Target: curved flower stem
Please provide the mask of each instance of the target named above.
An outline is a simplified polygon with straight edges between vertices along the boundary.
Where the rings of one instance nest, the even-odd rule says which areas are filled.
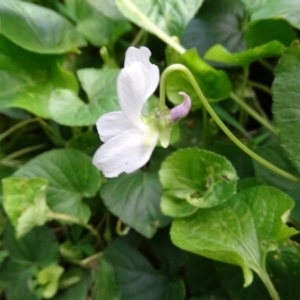
[[[124,5],[126,5],[129,10],[135,15],[137,19],[141,21],[147,26],[147,30],[154,34],[163,41],[179,53],[182,54],[186,51],[186,49],[169,36],[153,23],[145,16],[143,12],[142,12],[129,0],[121,0],[121,3],[122,1]]]
[[[241,107],[250,115],[257,121],[267,129],[275,135],[278,135],[278,130],[262,117],[235,94],[236,93],[231,92],[230,95],[231,98]]]
[[[53,219],[63,221],[71,222],[79,225],[87,229],[92,234],[96,237],[98,244],[101,240],[98,232],[92,225],[83,223],[82,221],[75,217],[69,215],[58,213],[52,212],[50,216]]]
[[[1,134],[0,135],[0,141],[1,141],[11,134],[13,133],[20,128],[21,128],[29,124],[36,122],[40,121],[39,120],[38,118],[30,118],[32,119],[27,119],[16,124],[10,128],[6,131]]]
[[[161,85],[166,86],[166,79],[169,74],[176,71],[181,71],[186,75],[194,89],[197,95],[205,108],[217,124],[223,131],[231,140],[233,142],[242,150],[255,160],[267,168],[280,175],[292,181],[300,183],[300,178],[297,177],[277,167],[254,152],[241,142],[228,128],[221,120],[214,111],[206,99],[196,81],[192,73],[184,66],[180,64],[173,64],[165,69],[161,77]],[[160,103],[164,103],[165,93],[160,95]],[[165,87],[161,87],[159,92],[165,92]]]

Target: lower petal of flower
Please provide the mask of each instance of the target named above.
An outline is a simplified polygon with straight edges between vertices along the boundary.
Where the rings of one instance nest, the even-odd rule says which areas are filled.
[[[129,129],[134,127],[132,123],[127,119],[123,112],[119,111],[115,111],[117,112],[111,112],[103,115],[97,120],[96,124],[97,128],[101,141],[105,142],[114,137]]]
[[[128,173],[134,172],[147,163],[157,143],[157,139],[153,141],[152,145],[146,146],[143,141],[144,136],[144,132],[136,128],[132,128],[110,139],[99,148],[96,152],[93,158],[93,163],[97,168],[103,172],[105,176],[109,178],[116,177],[123,172]]]

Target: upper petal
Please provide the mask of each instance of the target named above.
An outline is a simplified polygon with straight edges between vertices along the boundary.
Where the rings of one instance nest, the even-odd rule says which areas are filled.
[[[133,125],[141,129],[142,125],[141,117],[141,113],[143,105],[149,97],[153,94],[157,87],[159,82],[159,71],[157,66],[150,63],[149,61],[150,51],[146,48],[137,49],[130,47],[126,54],[125,67],[120,72],[117,81],[117,87],[119,102],[123,112]]]
[[[105,142],[112,138],[129,129],[133,127],[132,123],[127,119],[123,112],[119,111],[115,112],[111,112],[103,115],[97,120],[96,124],[97,128],[101,141]]]
[[[146,66],[150,64],[149,59],[151,55],[151,53],[149,49],[145,47],[137,48],[131,46],[131,47],[128,48],[125,55],[124,68],[129,67],[131,63],[135,62],[139,62]]]
[[[96,152],[93,158],[93,163],[97,168],[103,172],[105,176],[110,178],[115,177],[124,172],[129,173],[133,172],[137,170],[145,164],[149,159],[152,153],[157,142],[157,139],[153,141],[153,144],[149,146],[145,146],[143,142],[143,137],[144,133],[138,129],[134,128],[128,130],[113,138],[112,138],[102,145]]]

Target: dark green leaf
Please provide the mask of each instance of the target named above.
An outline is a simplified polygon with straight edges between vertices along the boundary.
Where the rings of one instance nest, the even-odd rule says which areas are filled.
[[[84,271],[81,269],[76,269],[76,273],[80,274],[80,281],[76,283],[65,289],[60,290],[52,299],[55,300],[79,300],[88,299],[88,296],[90,284],[90,272],[86,271]],[[62,278],[63,280],[64,278],[64,274]],[[92,300],[97,300],[96,298]]]
[[[288,157],[292,162],[298,171],[300,171],[300,141],[298,137],[300,133],[300,121],[299,117],[300,107],[300,100],[299,96],[300,92],[300,87],[299,83],[300,77],[300,49],[299,42],[295,41],[283,54],[275,70],[275,78],[272,87],[274,101],[273,108],[274,118],[279,130],[279,137],[280,143],[286,152]]]
[[[267,183],[271,185],[281,189],[294,199],[295,203],[295,206],[292,211],[290,217],[296,221],[300,222],[300,201],[299,197],[300,193],[300,187],[299,183],[293,182],[271,171],[260,164],[254,161],[255,172],[256,176],[263,179]],[[269,162],[293,175],[300,177],[299,172],[296,171],[294,167],[290,161],[286,156],[283,150],[278,143],[274,143],[258,148],[256,151],[259,155],[268,160]]]
[[[6,261],[1,269],[0,275],[0,279],[4,281],[4,289],[9,300],[18,300],[22,299],[27,300],[36,300],[40,298],[34,293],[32,284],[33,270],[37,268],[42,268],[57,263],[58,259],[58,243],[52,231],[45,227],[39,228],[35,228],[24,237],[20,239],[16,240],[13,229],[14,228],[8,227],[5,234],[4,243],[5,248],[10,252],[10,258]]]
[[[162,192],[161,186],[159,182],[157,174],[153,173],[137,172],[131,174],[123,174],[117,178],[109,180],[101,189],[101,195],[105,204],[112,213],[120,218],[125,223],[132,227],[140,233],[149,238],[153,236],[159,227],[167,225],[170,221],[170,219],[163,215],[160,210],[160,199]]]
[[[270,272],[272,280],[274,281],[275,286],[283,300],[288,299],[293,299],[295,295],[299,294],[300,290],[300,285],[299,281],[300,275],[300,250],[299,245],[289,240],[282,243],[278,249],[274,252],[269,253],[267,260],[267,266]]]
[[[44,178],[48,180],[47,197],[47,204],[53,211],[70,215],[78,218],[83,222],[87,222],[90,216],[90,210],[87,205],[82,202],[82,198],[85,197],[89,198],[95,196],[101,184],[101,178],[97,169],[92,165],[90,157],[83,153],[72,149],[57,149],[41,154],[30,161],[13,174],[15,175],[13,176],[30,178],[39,177]]]
[[[258,46],[262,45],[271,41],[276,40],[280,42],[284,45],[288,47],[293,40],[297,39],[297,35],[295,31],[286,21],[278,19],[266,19],[250,24],[247,30],[246,34],[247,48],[249,49]]]
[[[224,287],[228,293],[231,297],[231,299],[256,300],[271,300],[271,298],[259,277],[255,274],[252,284],[246,288],[243,285],[243,274],[241,269],[236,266],[218,262],[215,265],[219,275]]]
[[[242,25],[245,23],[245,13],[242,4],[239,0],[206,0],[196,16],[187,26],[184,32],[181,40],[183,45],[188,48],[192,48],[196,47],[199,54],[201,57],[211,47],[216,44],[220,44],[230,51],[236,52],[245,50],[245,41],[244,36],[245,26]]]
[[[6,37],[16,44],[25,49],[34,52],[46,54],[55,54],[78,51],[77,46],[85,46],[85,41],[70,23],[60,15],[53,11],[44,7],[22,1],[2,0],[0,4],[0,15],[1,23],[0,32]]]
[[[132,246],[125,243],[122,239],[118,239],[107,248],[104,257],[113,267],[117,284],[121,291],[122,299],[133,300],[141,300],[139,299],[148,300],[184,300],[185,292],[183,286],[183,282],[178,278],[168,275],[161,271],[155,269],[139,251]]]
[[[95,284],[93,287],[93,300],[120,300],[121,298],[121,294],[120,290],[117,285],[115,278],[114,269],[111,264],[107,262],[103,257],[99,262],[97,269],[94,276],[95,276]]]

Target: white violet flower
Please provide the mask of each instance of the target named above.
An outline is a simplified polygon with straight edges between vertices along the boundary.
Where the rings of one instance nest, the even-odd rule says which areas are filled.
[[[177,120],[185,116],[190,111],[191,101],[185,93],[180,92],[184,97],[184,102],[180,105],[170,110],[157,108],[147,117],[142,117],[142,107],[149,97],[153,94],[157,87],[159,82],[159,71],[157,65],[151,64],[149,60],[151,53],[148,48],[142,47],[139,49],[133,47],[129,47],[126,53],[124,67],[120,72],[117,81],[118,100],[122,111],[111,112],[103,115],[98,119],[96,124],[100,138],[104,143],[96,152],[93,158],[93,163],[97,168],[103,172],[106,177],[116,177],[123,172],[130,173],[135,171],[147,163],[159,139],[163,147],[167,147],[169,142],[170,134],[172,127]]]

